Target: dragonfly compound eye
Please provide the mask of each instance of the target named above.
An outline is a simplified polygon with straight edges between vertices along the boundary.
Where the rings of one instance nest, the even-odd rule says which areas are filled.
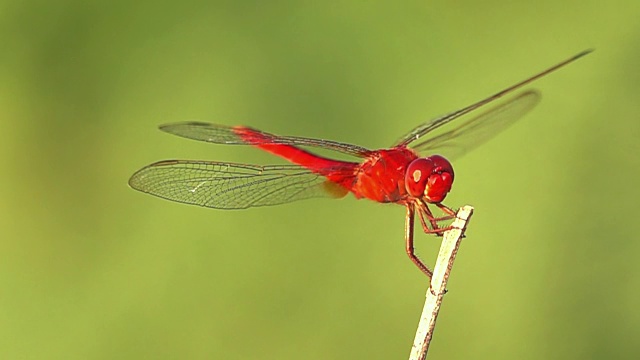
[[[409,164],[405,177],[405,186],[408,193],[414,197],[423,197],[426,202],[433,203],[438,203],[444,200],[451,188],[454,177],[453,169],[448,160],[443,157],[438,155],[416,159]]]

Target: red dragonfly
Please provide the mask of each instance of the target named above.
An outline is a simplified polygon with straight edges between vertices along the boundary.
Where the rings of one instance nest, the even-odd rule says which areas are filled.
[[[592,51],[587,50],[510,87],[464,108],[421,124],[399,139],[391,148],[374,150],[334,141],[292,136],[278,136],[248,127],[219,125],[199,122],[187,122],[162,125],[161,130],[182,137],[219,144],[250,145],[286,159],[293,164],[264,166],[213,161],[167,160],[154,163],[139,170],[129,179],[129,185],[134,189],[173,201],[220,209],[242,209],[251,207],[276,205],[314,197],[340,198],[351,192],[357,199],[364,198],[383,203],[396,203],[406,207],[405,241],[407,254],[414,264],[431,279],[432,271],[415,255],[413,238],[414,218],[418,214],[424,232],[440,234],[447,229],[439,226],[437,222],[455,217],[455,211],[441,203],[451,189],[454,178],[453,168],[449,160],[484,142],[513,123],[534,107],[540,101],[540,93],[534,90],[525,91],[469,119],[453,123],[457,119],[496,100],[513,91],[566,65]],[[327,149],[360,158],[360,162],[340,161],[313,154],[299,146]],[[429,205],[440,208],[446,216],[434,217]],[[439,134],[426,137],[437,129]],[[444,126],[452,123],[457,126],[449,128]]]

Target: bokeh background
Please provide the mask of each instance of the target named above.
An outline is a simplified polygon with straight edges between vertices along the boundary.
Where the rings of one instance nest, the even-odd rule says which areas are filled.
[[[218,211],[164,201],[129,189],[126,181],[135,170],[153,161],[172,158],[209,159],[266,164],[283,162],[254,149],[198,143],[160,133],[157,124],[194,119],[229,124],[245,124],[276,133],[340,140],[374,148],[387,146],[418,123],[469,104],[589,47],[597,51],[534,84],[543,94],[541,105],[510,129],[456,162],[456,184],[447,202],[450,206],[475,205],[476,211],[455,266],[430,353],[434,359],[640,359],[640,245],[637,228],[640,175],[640,1],[375,1],[316,2],[306,1],[0,1],[0,150],[2,157],[0,200],[0,359],[402,359],[408,356],[426,288],[425,278],[405,257],[403,240],[404,208],[360,200],[311,200],[282,206],[241,211]],[[434,263],[439,239],[419,234],[417,240],[424,260]]]

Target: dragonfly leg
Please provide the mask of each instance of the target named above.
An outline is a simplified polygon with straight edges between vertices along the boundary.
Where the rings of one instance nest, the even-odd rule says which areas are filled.
[[[414,244],[414,228],[415,210],[412,204],[407,204],[407,209],[405,227],[405,238],[406,252],[409,257],[414,264],[431,280],[433,274],[431,270],[419,259],[415,253]]]
[[[443,204],[439,203],[434,204],[444,212],[450,215],[448,215],[438,219],[453,219],[457,217],[457,212]],[[446,228],[446,230],[453,229],[453,226],[450,226]],[[461,237],[465,237],[464,233]]]
[[[427,204],[419,200],[416,204],[418,210],[418,214],[420,218],[421,224],[425,233],[430,234],[434,233],[440,236],[444,233],[443,232],[448,230],[452,227],[442,227],[438,225],[438,221],[448,220],[452,218],[451,216],[440,217],[438,218],[434,217]],[[428,225],[425,219],[426,218],[429,222],[431,226]]]
[[[447,216],[448,219],[455,218],[457,212],[452,209],[449,207],[441,203],[436,203],[435,205],[440,208],[443,212],[447,213],[450,216]]]

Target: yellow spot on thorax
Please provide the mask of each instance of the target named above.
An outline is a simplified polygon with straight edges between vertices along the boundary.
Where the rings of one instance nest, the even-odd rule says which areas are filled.
[[[323,187],[324,189],[331,197],[336,198],[341,198],[345,196],[349,191],[344,187],[334,182],[328,180],[323,183]]]

